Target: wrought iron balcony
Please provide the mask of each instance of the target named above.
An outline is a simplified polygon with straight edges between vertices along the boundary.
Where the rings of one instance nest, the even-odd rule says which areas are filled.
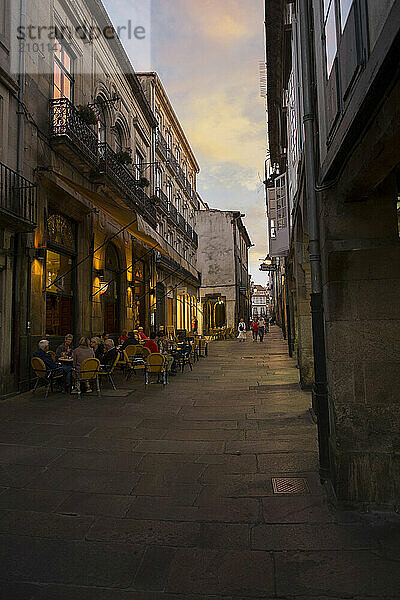
[[[175,158],[170,150],[168,150],[167,161],[167,163],[171,169],[174,174],[176,175],[178,171],[179,166]]]
[[[78,111],[72,103],[66,98],[58,98],[50,101],[50,118],[52,142],[60,146],[66,156],[75,166],[79,166],[85,171],[89,171],[98,161],[98,138],[96,132],[88,125],[83,121]]]
[[[156,228],[156,208],[142,187],[140,187],[134,173],[125,166],[119,161],[115,152],[107,143],[98,143],[99,161],[98,173],[113,185],[119,197],[121,190],[132,207],[142,213],[149,221],[152,226]]]
[[[167,195],[163,192],[161,188],[157,187],[155,191],[155,195],[157,202],[157,208],[161,209],[166,215],[168,212],[168,199]]]
[[[185,180],[186,178],[184,172],[180,166],[177,162],[176,177],[178,181],[184,190],[185,184]]]
[[[16,172],[0,162],[0,220],[9,224],[17,231],[27,231],[34,228],[37,222],[37,186]]]
[[[160,132],[157,132],[156,137],[156,147],[164,158],[167,158],[168,152],[167,142],[163,136]]]

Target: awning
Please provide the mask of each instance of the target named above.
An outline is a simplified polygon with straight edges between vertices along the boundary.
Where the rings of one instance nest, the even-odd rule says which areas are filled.
[[[121,204],[116,200],[110,197],[106,198],[100,194],[95,192],[59,173],[53,171],[53,175],[64,182],[71,188],[79,193],[84,198],[94,205],[99,208],[112,219],[128,231],[137,239],[144,243],[147,246],[167,256],[170,256],[166,249],[166,244],[159,234],[149,225],[145,221],[142,217],[133,210],[125,206],[121,200]]]

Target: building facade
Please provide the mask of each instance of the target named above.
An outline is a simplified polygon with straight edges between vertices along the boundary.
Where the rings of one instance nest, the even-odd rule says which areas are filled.
[[[149,333],[155,322],[156,304],[156,273],[155,250],[166,256],[167,251],[157,231],[157,211],[146,180],[144,166],[152,160],[152,141],[157,122],[136,75],[117,37],[85,37],[83,24],[92,23],[102,32],[111,24],[102,4],[90,0],[50,2],[35,3],[28,0],[26,15],[8,15],[14,24],[16,16],[24,19],[24,31],[43,23],[50,24],[53,35],[39,52],[27,35],[23,41],[19,77],[2,77],[9,91],[2,91],[1,117],[2,162],[17,171],[21,170],[28,179],[23,180],[12,174],[7,176],[19,190],[17,221],[22,219],[25,223],[14,232],[2,234],[3,244],[1,302],[3,308],[2,347],[8,349],[12,340],[10,352],[2,352],[1,394],[11,393],[29,386],[29,359],[41,338],[47,337],[52,347],[56,346],[66,333],[73,333],[75,338],[108,332],[116,338],[123,328],[132,329],[140,325]],[[10,187],[4,188],[2,176],[2,206],[10,196]],[[35,196],[30,195],[31,180],[35,184]],[[6,2],[6,7],[14,8],[14,3]],[[14,99],[17,93],[20,110]],[[19,130],[18,138],[12,133]]]
[[[236,328],[238,322],[242,317],[248,324],[250,317],[250,278],[248,268],[248,251],[251,246],[250,239],[242,219],[243,215],[239,212],[210,209],[206,203],[201,202],[200,209],[196,214],[196,226],[199,237],[198,258],[198,266],[202,274],[201,298],[203,325],[203,330],[206,335],[213,329],[221,327]]]
[[[251,297],[251,318],[253,319],[262,317],[265,318],[269,315],[269,293],[266,287],[259,285],[255,284],[252,288]]]
[[[164,241],[169,258],[159,252],[157,256],[157,327],[190,331],[194,320],[201,321],[201,315],[198,309],[200,282],[200,275],[196,267],[198,239],[195,229],[195,213],[198,207],[198,201],[196,189],[196,179],[200,169],[192,150],[157,73],[140,73],[139,77],[148,100],[157,119],[157,128],[154,132],[151,168],[149,172],[152,176],[152,194],[157,210],[157,232]]]
[[[400,363],[397,341],[400,333],[399,296],[400,287],[399,191],[400,137],[399,115],[400,80],[397,66],[400,40],[400,1],[380,2],[367,0],[311,2],[304,0],[289,3],[274,0],[266,3],[268,119],[269,152],[266,177],[270,244],[279,275],[287,284],[280,288],[287,298],[286,324],[290,349],[298,358],[301,382],[307,386],[314,381],[314,407],[318,420],[321,476],[329,485],[333,495],[344,506],[371,507],[391,510],[399,508],[399,417],[398,398]],[[273,251],[279,225],[283,244],[278,252]]]

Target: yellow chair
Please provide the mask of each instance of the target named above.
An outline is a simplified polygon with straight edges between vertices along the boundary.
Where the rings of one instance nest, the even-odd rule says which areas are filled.
[[[110,369],[102,368],[100,365],[99,376],[107,376],[114,390],[116,390],[117,389],[115,385],[114,380],[112,376],[115,369],[119,361],[119,354],[117,351],[116,357],[113,364],[111,365]]]
[[[126,365],[128,370],[126,376],[127,380],[132,373],[136,374],[136,369],[145,370],[146,359],[148,349],[141,346],[130,345],[126,347],[124,352]]]
[[[48,350],[47,353],[48,354],[50,355],[53,361],[55,361],[56,355],[54,351]]]
[[[42,380],[47,384],[46,389],[45,400],[47,398],[50,388],[53,393],[53,382],[59,379],[64,379],[65,375],[58,368],[53,370],[47,371],[44,361],[38,357],[32,357],[31,362],[32,369],[35,371],[36,379],[35,386],[31,393],[35,394],[37,388],[40,380]]]
[[[167,384],[167,370],[166,357],[158,353],[151,353],[147,358],[145,373],[145,390],[150,384],[150,374],[157,374],[157,383],[162,383],[164,388]]]
[[[200,341],[199,346],[199,355],[200,357],[204,357],[208,356],[208,343],[206,339],[202,338]]]
[[[81,382],[85,382],[96,381],[96,389],[98,397],[100,397],[99,375],[100,367],[100,361],[95,358],[86,358],[81,364],[79,375],[75,380],[75,384],[77,387],[79,399],[81,396]]]

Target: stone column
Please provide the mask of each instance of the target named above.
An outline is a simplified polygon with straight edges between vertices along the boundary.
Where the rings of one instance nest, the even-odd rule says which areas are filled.
[[[330,447],[336,478],[335,485],[337,497],[344,505],[370,506],[393,510],[400,498],[400,471],[399,464],[400,430],[400,248],[396,209],[397,191],[395,179],[391,177],[364,201],[345,202],[337,189],[327,195],[324,202],[325,241],[323,249],[326,284],[324,291],[329,398],[331,418]]]

